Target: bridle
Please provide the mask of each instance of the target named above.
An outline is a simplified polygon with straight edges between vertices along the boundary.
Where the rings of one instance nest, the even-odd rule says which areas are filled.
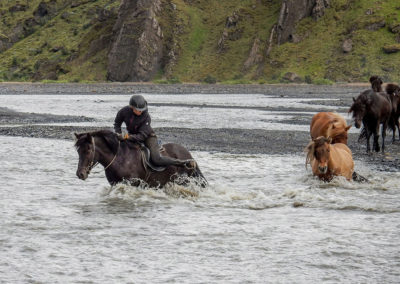
[[[92,136],[93,152],[93,156],[92,160],[87,167],[85,167],[86,170],[88,174],[90,173],[92,169],[98,165],[99,163],[97,160],[95,163],[95,156],[96,146],[94,138]],[[118,148],[115,155],[111,161],[104,169],[105,170],[107,170],[112,164],[115,160],[118,154],[120,146],[120,141],[118,141]]]

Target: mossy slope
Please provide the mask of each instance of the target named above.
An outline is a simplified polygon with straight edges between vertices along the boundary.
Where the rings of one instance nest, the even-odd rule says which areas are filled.
[[[167,49],[174,49],[176,57],[174,64],[168,65],[167,57],[155,80],[170,80],[176,82],[201,82],[209,80],[228,83],[267,82],[283,82],[283,75],[288,72],[295,72],[305,81],[314,83],[367,81],[370,75],[376,74],[382,76],[385,81],[400,81],[400,52],[387,54],[382,49],[386,46],[396,46],[400,38],[400,30],[397,34],[395,27],[400,24],[400,4],[390,0],[377,1],[373,0],[332,0],[330,8],[325,11],[325,16],[316,21],[310,18],[303,19],[297,26],[296,35],[297,41],[273,46],[272,52],[266,57],[265,52],[271,28],[277,21],[281,4],[281,0],[229,0],[213,1],[178,0],[166,1],[162,2],[169,12],[161,14],[159,21],[164,32]],[[89,1],[70,1],[52,0],[46,1],[51,9],[51,13],[31,28],[29,32],[9,49],[0,54],[0,80],[9,81],[32,81],[41,72],[42,78],[53,79],[59,81],[106,81],[108,42],[115,21],[120,1],[93,0]],[[0,39],[6,35],[10,35],[19,24],[29,19],[42,1],[38,0],[23,1],[9,0],[0,4]],[[243,68],[256,39],[260,42],[259,53],[264,58],[250,68]],[[347,53],[343,52],[342,45],[345,40],[352,40],[352,50]],[[8,8],[13,7],[18,3],[26,5],[25,11],[10,12]],[[226,28],[227,17],[237,16],[237,21],[233,27]],[[221,38],[225,38],[223,48],[219,45]],[[77,7],[72,2],[82,2]]]

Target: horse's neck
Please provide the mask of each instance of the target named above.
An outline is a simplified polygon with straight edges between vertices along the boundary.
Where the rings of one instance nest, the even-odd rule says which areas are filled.
[[[95,149],[97,157],[98,162],[104,166],[105,168],[111,162],[114,156],[114,154],[111,150],[106,143],[104,143],[103,139],[99,138],[100,137],[95,137]]]

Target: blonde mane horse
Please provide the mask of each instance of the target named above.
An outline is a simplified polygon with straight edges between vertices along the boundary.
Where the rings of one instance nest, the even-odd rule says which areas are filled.
[[[354,170],[354,163],[351,151],[345,144],[341,143],[331,144],[332,139],[320,136],[309,143],[306,149],[307,154],[306,159],[306,168],[308,163],[310,164],[314,175],[318,176],[321,180],[330,181],[335,176],[344,176],[347,180],[351,180]]]
[[[340,115],[336,113],[332,112],[319,112],[313,116],[310,126],[310,131],[311,139],[313,140],[320,136],[323,136],[327,138],[330,137],[332,138],[332,144],[339,143],[343,143],[347,145],[348,135],[347,133],[351,126],[352,125],[348,126],[344,118]]]

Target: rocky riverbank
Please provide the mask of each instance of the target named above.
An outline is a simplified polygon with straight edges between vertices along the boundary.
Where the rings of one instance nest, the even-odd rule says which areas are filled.
[[[335,105],[345,112],[351,103],[351,98],[365,88],[364,86],[335,86],[281,85],[277,86],[265,85],[238,85],[230,86],[214,85],[166,85],[140,84],[98,84],[90,85],[74,84],[68,86],[56,84],[45,85],[41,84],[0,84],[0,95],[11,94],[69,94],[73,95],[99,93],[124,94],[128,96],[133,93],[180,93],[186,94],[197,93],[258,93],[297,98],[312,98],[319,97],[335,98]],[[255,129],[211,129],[207,128],[197,129],[167,127],[163,128],[154,128],[158,136],[163,142],[173,142],[182,144],[192,151],[226,152],[238,154],[288,154],[292,153],[301,154],[309,139],[309,132],[301,131],[269,130]],[[0,110],[0,135],[73,140],[73,132],[83,132],[96,130],[99,128],[68,126],[55,126],[50,123],[83,122],[92,120],[92,118],[80,116],[62,116],[45,114],[25,113],[16,112],[3,107]],[[374,164],[380,169],[387,171],[400,170],[400,142],[391,143],[391,133],[388,133],[386,141],[386,154],[374,153],[368,156],[365,152],[365,142],[358,143],[358,134],[352,132],[349,136],[349,146],[352,150],[355,158]],[[317,112],[311,108],[297,109],[291,114],[295,117],[283,122],[287,124],[297,124],[308,125],[311,119],[310,115],[304,114],[305,111],[312,112]],[[317,103],[323,105],[325,101],[310,101],[310,106]],[[263,108],[267,110],[282,110],[282,108]],[[329,108],[318,111],[329,111]],[[333,105],[331,100],[328,105]]]

